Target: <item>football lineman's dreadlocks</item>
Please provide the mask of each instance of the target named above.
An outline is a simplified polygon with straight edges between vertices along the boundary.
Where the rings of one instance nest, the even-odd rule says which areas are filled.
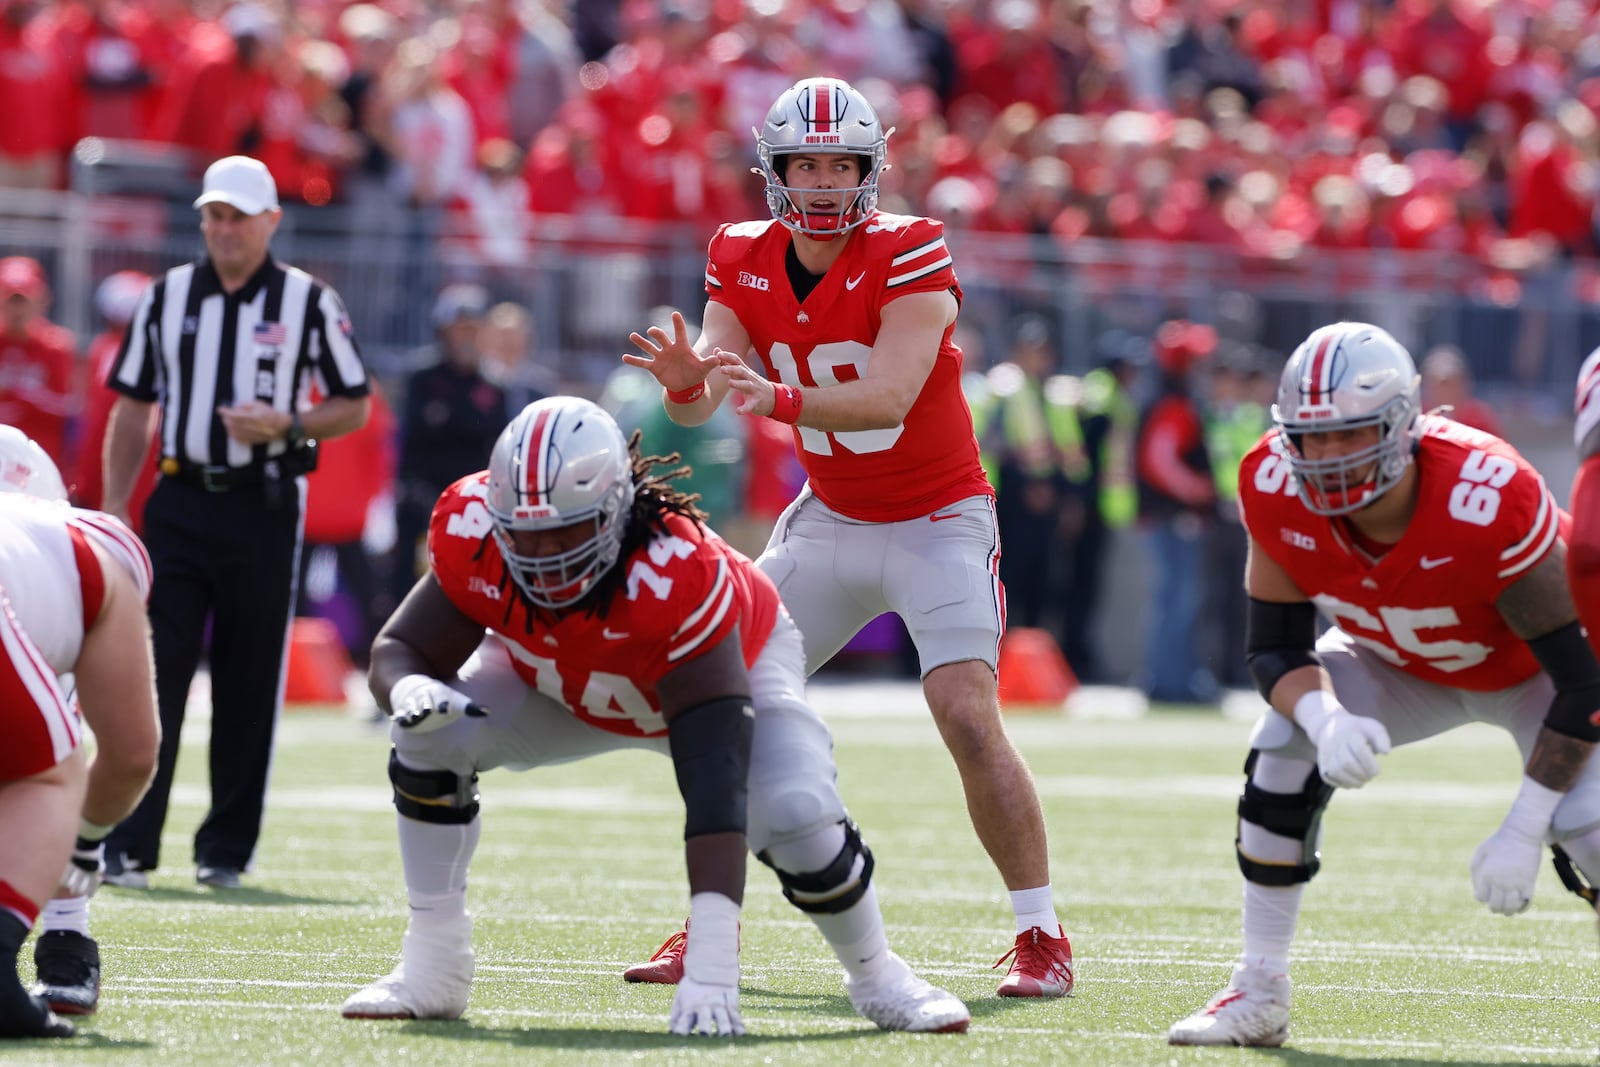
[[[636,429],[630,436],[628,446],[635,492],[616,564],[607,570],[584,598],[589,610],[604,617],[614,592],[625,580],[625,568],[620,564],[636,550],[657,534],[666,531],[666,517],[670,512],[704,525],[709,516],[696,505],[701,495],[673,489],[668,483],[693,474],[690,465],[680,465],[659,474],[653,472],[656,467],[681,463],[681,453],[675,452],[665,455],[643,455],[640,450],[641,432]]]

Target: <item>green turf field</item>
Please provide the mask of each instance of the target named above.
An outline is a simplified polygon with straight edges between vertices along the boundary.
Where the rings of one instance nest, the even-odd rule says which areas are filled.
[[[989,965],[1010,947],[1010,914],[997,876],[971,834],[952,767],[929,721],[819,685],[813,698],[835,726],[843,793],[878,857],[877,880],[893,946],[926,976],[967,999],[975,1017],[967,1035],[884,1035],[852,1013],[823,940],[781,899],[770,872],[752,861],[743,932],[743,1015],[750,1035],[734,1041],[674,1038],[664,1032],[671,990],[623,984],[619,970],[646,955],[685,915],[680,806],[668,762],[628,753],[520,776],[494,771],[483,780],[484,831],[471,886],[479,970],[467,1019],[455,1024],[347,1022],[337,1015],[343,997],[393,964],[405,911],[380,732],[344,714],[290,714],[280,735],[264,840],[246,890],[223,894],[194,887],[189,840],[204,803],[204,723],[187,731],[163,868],[147,893],[103,888],[92,908],[107,971],[101,1010],[69,1041],[6,1045],[0,1063],[116,1065],[593,1064],[1080,1064],[1595,1063],[1596,920],[1546,869],[1532,910],[1508,920],[1474,902],[1466,866],[1477,843],[1496,827],[1518,779],[1515,752],[1500,734],[1474,728],[1386,758],[1384,775],[1362,792],[1338,795],[1325,823],[1325,864],[1302,913],[1290,1047],[1279,1051],[1168,1049],[1163,1030],[1221,986],[1237,946],[1239,883],[1232,852],[1233,812],[1248,727],[1215,714],[1176,711],[1125,722],[1028,715],[1008,720],[1038,779],[1052,836],[1054,885],[1079,962],[1077,996],[1051,1003],[1001,1002]]]

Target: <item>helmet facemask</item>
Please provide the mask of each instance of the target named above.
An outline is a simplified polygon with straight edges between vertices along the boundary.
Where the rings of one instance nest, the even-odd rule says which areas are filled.
[[[866,222],[877,208],[879,178],[886,168],[887,135],[865,96],[840,79],[820,78],[802,80],[779,97],[756,133],[760,167],[756,169],[766,182],[765,198],[772,216],[793,231],[816,240],[828,241]],[[858,184],[827,190],[797,190],[786,182],[786,156],[799,154],[822,156],[849,154],[858,158]],[[834,199],[837,206],[825,211],[813,210],[810,200]]]
[[[568,397],[557,397],[530,405],[502,432],[491,457],[486,505],[492,521],[492,536],[514,584],[534,604],[554,610],[576,605],[617,561],[634,499],[631,455],[612,418],[590,402]],[[515,534],[579,528],[587,532],[570,547],[547,555],[522,554]]]

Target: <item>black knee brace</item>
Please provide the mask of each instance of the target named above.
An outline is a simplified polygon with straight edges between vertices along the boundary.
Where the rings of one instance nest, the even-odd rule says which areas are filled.
[[[784,896],[801,911],[816,914],[836,914],[846,911],[860,901],[868,889],[874,866],[872,853],[862,840],[853,821],[846,819],[843,823],[846,840],[837,856],[822,870],[806,873],[791,873],[775,866],[766,849],[757,854],[757,858],[774,870],[780,882]],[[858,854],[863,860],[860,873],[851,878]]]
[[[1320,855],[1316,847],[1317,833],[1322,815],[1334,792],[1313,766],[1303,789],[1297,794],[1273,793],[1258,787],[1249,779],[1261,751],[1252,749],[1243,768],[1246,780],[1237,811],[1240,824],[1247,821],[1274,834],[1299,840],[1302,844],[1301,860],[1297,863],[1268,862],[1248,856],[1242,849],[1242,834],[1236,834],[1236,849],[1240,870],[1247,880],[1260,885],[1286,887],[1311,881],[1320,868]]]
[[[1583,874],[1576,868],[1567,852],[1559,845],[1552,846],[1554,868],[1564,887],[1584,900],[1592,907],[1600,907],[1600,890],[1588,883]]]
[[[392,748],[387,772],[393,785],[393,798],[396,809],[401,815],[424,822],[451,825],[469,824],[478,814],[480,808],[476,774],[465,780],[450,771],[422,771],[405,766]]]

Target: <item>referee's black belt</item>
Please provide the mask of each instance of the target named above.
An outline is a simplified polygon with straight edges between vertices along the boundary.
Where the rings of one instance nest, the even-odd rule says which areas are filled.
[[[291,478],[315,468],[315,462],[302,450],[292,450],[263,464],[234,467],[222,465],[201,465],[172,456],[163,456],[158,468],[162,476],[176,479],[213,493],[225,493],[239,488],[261,485],[268,477],[267,466],[274,467],[274,477]]]
[[[222,493],[246,486],[260,484],[264,478],[264,469],[257,465],[238,467],[196,464],[173,456],[165,456],[160,460],[159,471],[163,476],[176,479],[214,493]]]

